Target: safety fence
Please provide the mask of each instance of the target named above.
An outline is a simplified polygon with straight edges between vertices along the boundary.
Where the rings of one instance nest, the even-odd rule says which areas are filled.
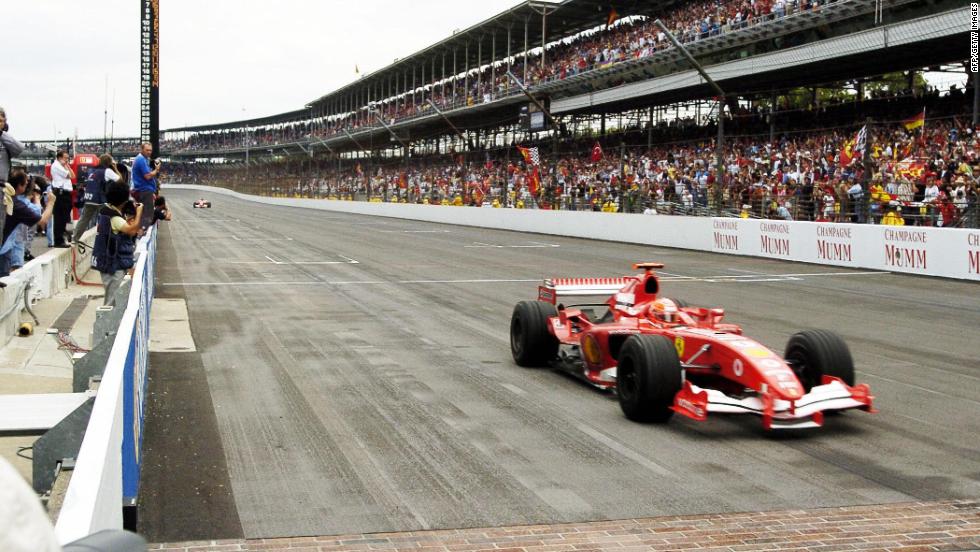
[[[65,544],[104,529],[121,529],[123,525],[123,505],[135,505],[141,462],[142,430],[148,367],[149,323],[154,287],[156,244],[155,226],[138,243],[130,291],[101,382],[55,529],[60,542]]]
[[[262,203],[441,223],[666,247],[847,267],[980,281],[980,230],[930,227],[900,227],[878,224],[782,221],[717,217],[657,216],[621,213],[598,213],[578,211],[538,211],[522,209],[462,208],[402,204],[259,197],[242,194],[227,189],[190,185],[169,187],[186,188],[225,194]]]

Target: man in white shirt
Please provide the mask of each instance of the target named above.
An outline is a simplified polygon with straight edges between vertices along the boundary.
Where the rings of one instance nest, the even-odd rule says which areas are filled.
[[[66,227],[70,219],[72,206],[71,195],[73,188],[72,181],[76,176],[70,165],[68,153],[60,149],[51,167],[52,180],[51,185],[56,198],[54,217],[54,242],[53,247],[60,248],[70,247],[65,240]]]

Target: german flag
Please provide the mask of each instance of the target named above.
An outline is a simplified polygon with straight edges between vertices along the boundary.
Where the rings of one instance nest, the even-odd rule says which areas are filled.
[[[903,126],[910,131],[924,126],[925,116],[925,108],[922,112],[908,119],[902,121]]]
[[[607,29],[616,21],[618,20],[620,16],[618,12],[616,11],[615,7],[611,7],[607,20]]]

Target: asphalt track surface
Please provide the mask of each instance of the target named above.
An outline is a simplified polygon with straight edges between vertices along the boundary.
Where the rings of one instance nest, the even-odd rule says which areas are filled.
[[[157,292],[186,297],[204,376],[194,388],[211,401],[192,400],[205,428],[196,427],[192,411],[181,417],[191,433],[214,426],[209,449],[192,452],[204,464],[230,482],[230,499],[209,502],[199,516],[238,517],[244,537],[301,536],[631,518],[662,515],[820,507],[980,496],[980,371],[977,364],[980,286],[972,283],[657,248],[271,206],[215,195],[213,210],[192,210],[193,192],[171,191],[167,197],[176,218],[163,229]],[[780,352],[796,330],[813,327],[833,329],[845,337],[855,358],[858,381],[870,383],[881,413],[852,412],[829,418],[824,428],[798,433],[766,434],[756,416],[714,417],[701,423],[675,417],[668,425],[640,425],[625,420],[614,397],[551,370],[518,368],[509,356],[508,325],[514,302],[535,298],[538,280],[551,276],[614,276],[628,274],[634,261],[664,261],[663,293],[695,304],[725,307],[728,320],[742,324],[746,334]],[[143,472],[147,497],[188,475],[159,463]],[[220,538],[228,534],[183,534],[179,521],[147,537]],[[183,403],[180,392],[154,403],[157,417]]]

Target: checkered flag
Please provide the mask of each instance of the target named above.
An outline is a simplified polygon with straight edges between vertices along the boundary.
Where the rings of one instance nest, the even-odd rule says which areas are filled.
[[[519,151],[524,159],[526,164],[530,166],[540,166],[540,158],[539,149],[536,147],[528,148],[517,146]]]

